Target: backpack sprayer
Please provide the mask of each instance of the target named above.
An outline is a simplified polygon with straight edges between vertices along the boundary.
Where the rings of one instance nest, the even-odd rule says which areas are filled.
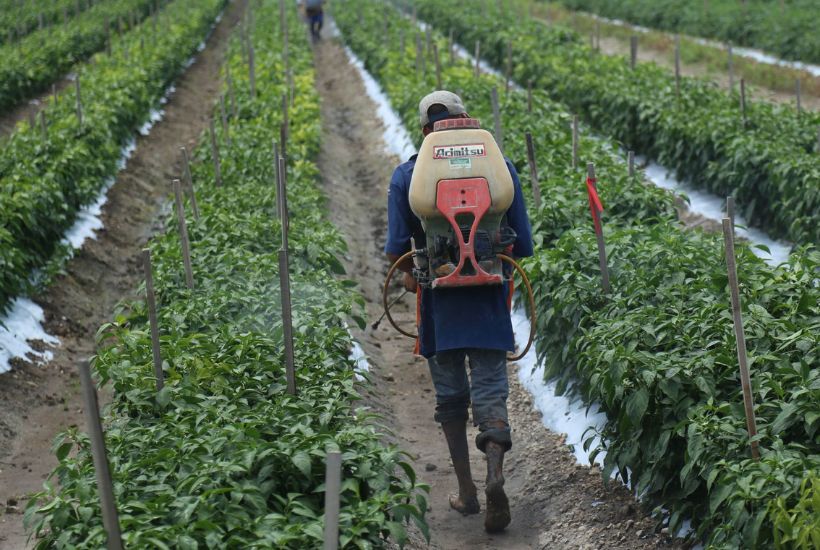
[[[438,121],[423,142],[417,158],[409,190],[410,208],[421,221],[426,235],[426,242],[401,256],[388,271],[383,290],[383,304],[386,317],[397,331],[412,338],[417,336],[398,327],[390,314],[390,308],[396,301],[388,303],[389,286],[397,267],[409,257],[414,259],[413,276],[422,288],[439,289],[500,284],[509,279],[503,264],[509,264],[521,277],[527,290],[531,316],[530,338],[522,352],[509,360],[518,360],[526,354],[532,344],[535,327],[533,292],[529,280],[521,267],[509,254],[516,237],[514,230],[505,223],[505,215],[512,203],[515,191],[511,175],[499,147],[490,133],[481,129],[478,119],[458,118]]]

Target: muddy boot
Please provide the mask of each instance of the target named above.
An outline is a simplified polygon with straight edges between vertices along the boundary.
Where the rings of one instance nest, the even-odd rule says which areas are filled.
[[[485,450],[488,470],[485,490],[486,500],[485,530],[489,533],[494,533],[502,531],[509,525],[511,518],[508,499],[504,491],[503,460],[505,450],[503,446],[495,442],[491,441],[486,444]]]
[[[476,514],[480,512],[480,507],[477,497],[477,489],[472,479],[465,421],[454,421],[441,424],[447,441],[451,458],[458,481],[459,495],[450,495],[449,502],[453,509],[465,515]]]

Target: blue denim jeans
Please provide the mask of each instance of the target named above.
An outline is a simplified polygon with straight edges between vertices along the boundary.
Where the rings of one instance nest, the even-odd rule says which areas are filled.
[[[468,421],[468,408],[472,402],[472,413],[474,425],[478,427],[480,432],[476,439],[476,446],[483,451],[487,441],[494,441],[509,449],[511,445],[511,440],[506,403],[509,391],[507,372],[507,352],[502,350],[468,348],[441,352],[427,359],[436,393],[436,407],[435,420],[439,422]],[[468,378],[466,359],[469,360],[470,374]],[[497,426],[503,424],[503,428]]]

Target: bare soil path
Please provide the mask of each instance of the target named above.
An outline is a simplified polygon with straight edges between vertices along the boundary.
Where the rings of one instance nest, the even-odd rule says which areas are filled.
[[[413,341],[396,333],[385,321],[378,330],[353,331],[369,357],[374,388],[369,400],[394,431],[394,440],[411,455],[422,482],[431,485],[428,516],[432,534],[431,547],[444,549],[477,548],[529,549],[533,548],[596,549],[675,548],[677,544],[654,532],[655,522],[647,517],[630,493],[617,483],[605,488],[598,470],[576,465],[561,436],[544,428],[525,389],[518,382],[514,365],[510,366],[511,393],[509,407],[515,445],[506,459],[506,486],[511,496],[513,522],[505,534],[489,536],[483,531],[483,515],[464,517],[448,508],[447,495],[458,488],[444,438],[433,418],[434,395],[425,360],[412,356]],[[349,277],[358,281],[366,299],[369,319],[376,319],[381,312],[381,285],[388,267],[382,251],[386,230],[386,196],[391,172],[400,160],[384,152],[381,123],[373,117],[375,106],[337,39],[324,39],[316,47],[317,86],[322,99],[323,142],[319,162],[330,204],[331,220],[344,233],[350,250],[345,259]],[[471,449],[473,471],[483,508],[483,481],[486,471],[483,454]],[[411,298],[406,303],[396,307],[393,315],[409,329],[415,321]],[[411,548],[427,548],[427,544],[415,533]]]
[[[219,72],[231,31],[245,10],[246,0],[234,0],[227,6],[223,17],[195,62],[175,83],[176,91],[165,106],[165,116],[146,137],[138,137],[136,150],[125,169],[118,174],[102,213],[104,228],[68,262],[65,272],[36,300],[45,310],[47,331],[61,339],[61,346],[54,351],[54,359],[46,365],[39,366],[18,362],[12,372],[0,377],[0,548],[7,550],[23,549],[27,545],[22,520],[27,494],[39,490],[48,474],[57,464],[50,448],[54,435],[69,426],[79,425],[85,430],[76,365],[95,352],[95,333],[101,324],[110,320],[120,299],[132,297],[142,278],[138,255],[150,236],[161,228],[160,217],[166,205],[172,178],[180,174],[179,145],[192,147],[200,133],[206,127],[212,106],[220,90]]]

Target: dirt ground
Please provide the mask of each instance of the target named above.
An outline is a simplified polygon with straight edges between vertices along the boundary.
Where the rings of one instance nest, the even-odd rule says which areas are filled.
[[[138,261],[139,252],[151,236],[161,228],[159,220],[167,204],[172,178],[180,175],[179,145],[192,147],[201,131],[206,128],[211,108],[220,90],[218,74],[231,31],[244,11],[246,0],[235,0],[227,7],[223,17],[195,62],[176,83],[176,91],[165,106],[165,116],[146,137],[139,137],[136,150],[110,190],[102,215],[104,226],[95,240],[89,240],[67,265],[65,274],[57,278],[44,294],[34,298],[45,310],[47,332],[60,338],[61,346],[54,350],[54,359],[41,367],[18,361],[11,373],[2,376],[0,389],[0,549],[17,550],[27,547],[22,524],[22,511],[26,504],[26,494],[40,489],[47,475],[57,464],[50,447],[54,436],[69,425],[80,425],[85,428],[76,365],[93,354],[96,329],[112,318],[117,302],[133,295],[141,280],[141,267]]]
[[[489,536],[483,531],[483,515],[464,517],[448,508],[447,495],[458,489],[443,434],[433,419],[434,393],[425,361],[412,355],[413,341],[396,333],[385,320],[377,330],[353,331],[369,358],[374,387],[370,401],[385,417],[387,425],[395,432],[395,441],[411,454],[421,481],[431,486],[428,515],[432,536],[432,549],[485,548],[525,549],[536,548],[622,548],[675,548],[681,546],[655,531],[655,522],[644,513],[631,494],[618,483],[605,488],[599,470],[577,465],[561,434],[552,433],[544,427],[526,391],[518,382],[514,365],[510,366],[511,395],[508,403],[515,445],[506,460],[506,488],[511,496],[513,521],[505,534]],[[346,261],[349,276],[358,281],[365,296],[369,318],[375,320],[381,313],[381,285],[388,266],[381,249],[386,233],[386,197],[390,174],[400,160],[384,152],[381,123],[371,115],[376,109],[338,42],[327,38],[316,46],[317,86],[322,98],[323,143],[319,163],[330,204],[331,220],[344,233],[350,250]],[[473,475],[484,507],[482,486],[486,471],[483,455],[473,448],[471,454]],[[411,298],[393,310],[400,324],[410,329],[414,320]],[[414,534],[411,548],[428,548],[418,533]],[[476,432],[472,428],[468,434],[472,441]]]

